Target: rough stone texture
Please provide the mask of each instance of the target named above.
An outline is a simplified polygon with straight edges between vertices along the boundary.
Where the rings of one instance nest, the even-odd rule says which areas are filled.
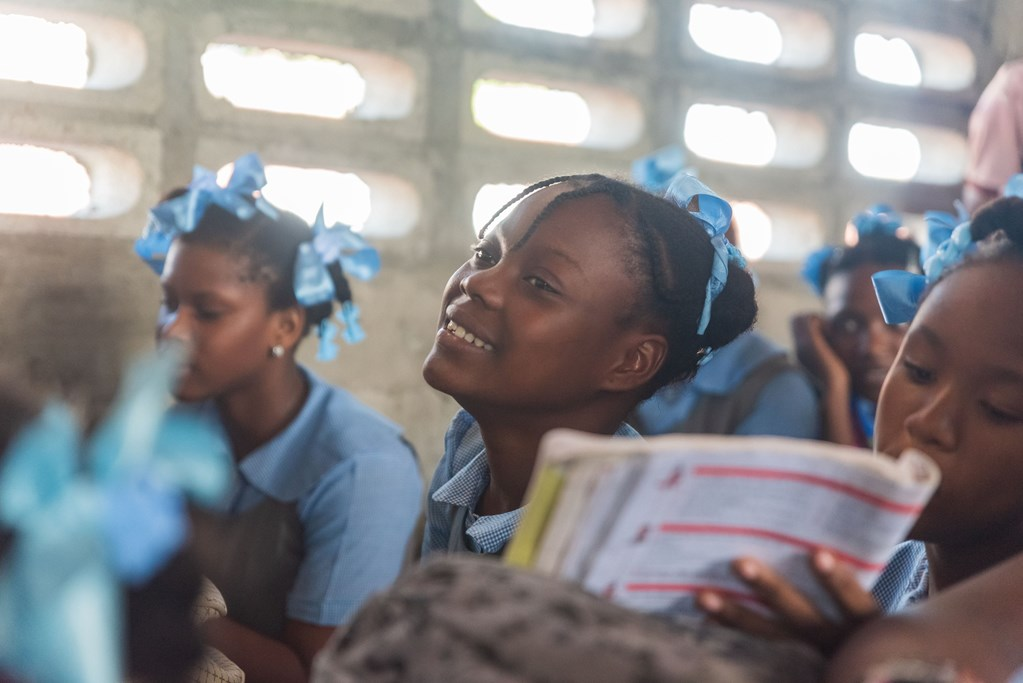
[[[129,357],[149,346],[159,290],[154,277],[131,254],[131,240],[145,222],[147,208],[169,188],[186,182],[195,163],[215,168],[252,149],[268,162],[390,174],[411,183],[420,194],[420,220],[408,236],[379,243],[385,261],[382,276],[370,284],[354,283],[370,339],[361,347],[343,349],[338,363],[314,366],[327,380],[341,384],[406,427],[428,473],[441,454],[441,438],[455,405],[423,384],[418,370],[433,337],[443,283],[467,252],[473,196],[482,182],[523,182],[555,174],[595,170],[624,176],[632,158],[680,138],[681,121],[693,100],[705,96],[808,108],[824,114],[830,127],[828,154],[817,167],[805,170],[762,170],[698,161],[703,178],[719,191],[746,199],[775,199],[806,206],[821,213],[831,239],[838,239],[846,218],[870,202],[889,201],[907,209],[949,208],[958,187],[903,186],[858,178],[845,161],[846,127],[856,116],[917,120],[964,129],[969,106],[1012,42],[1006,32],[1019,14],[1016,0],[958,2],[831,0],[778,0],[824,13],[837,29],[835,59],[809,76],[719,60],[699,51],[685,33],[684,1],[646,0],[646,22],[638,34],[622,40],[587,40],[502,25],[488,17],[470,0],[28,0],[10,4],[13,11],[96,15],[132,23],[145,40],[146,63],[138,82],[117,90],[76,90],[0,80],[0,140],[114,149],[135,159],[141,183],[138,201],[122,215],[87,220],[0,215],[0,362],[25,368],[45,385],[56,385],[79,397],[96,413],[114,392],[119,371]],[[288,40],[340,49],[378,50],[405,60],[415,75],[415,102],[407,117],[396,120],[332,120],[236,109],[205,91],[199,58],[207,43],[225,34]],[[599,150],[517,142],[489,135],[472,124],[470,101],[472,82],[490,69],[622,88],[644,103],[645,131],[634,145],[622,150]],[[921,26],[962,36],[978,53],[978,83],[963,93],[928,93],[863,83],[851,66],[851,33],[870,21]],[[771,337],[788,345],[788,316],[816,305],[791,264],[761,266],[761,328]]]
[[[492,560],[466,556],[432,561],[400,580],[391,590],[369,601],[346,631],[339,631],[315,660],[313,679],[314,683],[391,683],[396,681],[462,683],[600,683],[733,683],[762,682],[808,683],[819,680],[823,665],[818,655],[801,646],[768,642],[715,626],[681,626],[613,605],[570,585],[531,573],[515,570]]]

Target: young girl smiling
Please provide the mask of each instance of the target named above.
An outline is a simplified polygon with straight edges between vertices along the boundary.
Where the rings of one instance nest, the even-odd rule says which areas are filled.
[[[484,226],[471,258],[452,275],[445,290],[435,343],[424,364],[424,377],[431,386],[452,396],[464,408],[453,420],[430,490],[423,553],[466,550],[487,554],[500,553],[519,522],[540,438],[552,428],[571,428],[598,434],[637,435],[624,421],[631,408],[665,384],[690,378],[703,358],[753,325],[756,312],[752,282],[737,252],[724,239],[731,208],[692,177],[682,175],[669,190],[673,202],[600,175],[555,177],[527,188]]]

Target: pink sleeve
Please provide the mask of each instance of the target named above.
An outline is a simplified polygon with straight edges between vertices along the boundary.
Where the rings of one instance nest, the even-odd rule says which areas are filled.
[[[965,179],[981,188],[1000,193],[1005,183],[1013,174],[1021,172],[1021,159],[1023,155],[1023,60],[1003,65],[982,94],[969,119],[968,136],[968,159]]]

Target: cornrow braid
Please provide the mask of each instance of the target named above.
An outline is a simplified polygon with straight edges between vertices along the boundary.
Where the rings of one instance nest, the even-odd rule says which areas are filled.
[[[478,232],[478,237],[481,238],[485,235],[488,229],[494,222],[498,218],[509,208],[531,194],[552,185],[564,182],[592,180],[603,177],[598,174],[585,174],[583,175],[566,175],[553,177],[539,181],[525,188],[499,208],[483,226]]]

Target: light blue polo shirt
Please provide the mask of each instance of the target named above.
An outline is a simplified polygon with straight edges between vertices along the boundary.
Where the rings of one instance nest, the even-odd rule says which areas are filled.
[[[490,472],[485,448],[478,423],[468,412],[461,410],[454,417],[445,438],[445,452],[434,473],[427,502],[427,517],[422,549],[423,558],[430,553],[447,550],[452,531],[452,523],[461,511],[465,516],[465,536],[470,550],[483,554],[495,554],[500,553],[517,528],[525,511],[525,507],[496,515],[476,515],[475,510],[490,481]],[[623,423],[614,436],[639,438],[639,434],[630,426]]]
[[[294,505],[303,528],[305,552],[294,584],[287,598],[287,617],[319,625],[335,625],[346,622],[369,596],[391,585],[401,569],[408,540],[420,513],[422,482],[415,453],[402,436],[400,428],[365,405],[345,390],[324,383],[303,367],[309,382],[309,395],[298,416],[282,432],[244,458],[237,468],[233,491],[222,506],[225,513],[246,511],[267,498]],[[216,416],[216,408],[207,403],[202,410]]]
[[[785,350],[755,332],[747,332],[716,351],[710,360],[700,369],[691,381],[666,386],[636,408],[645,434],[650,435],[669,433],[689,416],[703,396],[726,396],[737,390],[749,374],[767,360],[785,354]],[[780,372],[763,387],[752,410],[735,430],[736,435],[771,435],[813,439],[820,438],[821,423],[819,406],[815,390],[805,375],[794,366],[790,371]]]

